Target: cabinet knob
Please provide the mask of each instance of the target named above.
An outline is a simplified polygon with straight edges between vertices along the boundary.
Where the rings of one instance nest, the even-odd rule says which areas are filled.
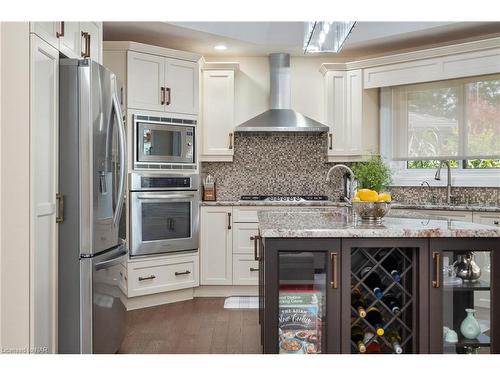
[[[499,220],[495,220],[494,223],[494,225],[499,225],[500,224]]]

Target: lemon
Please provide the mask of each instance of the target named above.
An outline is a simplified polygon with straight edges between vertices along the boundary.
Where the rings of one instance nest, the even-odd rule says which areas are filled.
[[[390,194],[388,193],[382,193],[378,194],[378,201],[381,202],[391,202],[392,198]]]
[[[377,202],[379,197],[377,192],[373,190],[367,189],[362,189],[358,191],[358,197],[359,197],[361,201],[373,202]]]

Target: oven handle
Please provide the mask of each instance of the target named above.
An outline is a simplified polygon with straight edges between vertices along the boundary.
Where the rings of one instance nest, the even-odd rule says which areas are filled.
[[[187,195],[183,194],[173,194],[169,195],[137,195],[137,199],[148,200],[158,199],[167,200],[190,198],[196,197],[195,196],[195,194],[191,194]]]

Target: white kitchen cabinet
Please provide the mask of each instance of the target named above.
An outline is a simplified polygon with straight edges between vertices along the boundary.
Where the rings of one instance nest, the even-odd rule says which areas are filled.
[[[101,64],[102,64],[102,22],[80,22],[80,30],[79,37],[81,41],[81,52],[80,56],[84,56],[89,58]]]
[[[202,111],[201,122],[202,126],[201,145],[202,146],[200,159],[203,161],[232,161],[234,153],[234,96],[234,70],[226,70],[216,69],[214,70],[203,70],[202,79]]]
[[[200,243],[201,276],[200,285],[232,285],[233,281],[233,265],[232,238],[233,234],[232,207],[212,206],[201,206]]]
[[[494,226],[500,227],[500,212],[474,212],[473,215],[473,222],[476,223]]]
[[[199,286],[199,259],[197,254],[192,255],[176,255],[168,256],[156,259],[152,258],[138,261],[130,261],[128,264],[128,272],[127,276],[128,282],[128,297],[133,297],[196,287]]]
[[[328,161],[356,161],[363,160],[378,152],[378,90],[363,90],[363,73],[361,69],[351,70],[329,70],[325,68],[321,70],[325,77],[325,106],[326,122],[330,129],[328,136]]]
[[[62,21],[64,22],[60,22],[59,43],[59,49],[61,53],[70,58],[81,58],[81,38],[80,22],[66,22]]]
[[[53,22],[49,21],[47,22],[30,22],[30,32],[35,34],[38,36],[54,48],[59,50],[59,36],[63,30],[61,29],[62,23],[60,22]]]
[[[254,254],[254,241],[250,238],[258,234],[258,221],[251,223],[239,223],[235,222],[233,226],[233,254]]]
[[[190,114],[197,114],[199,105],[198,90],[199,83],[198,64],[188,61],[167,58],[165,65],[165,93],[166,97],[165,102],[167,112]]]
[[[254,259],[253,255],[243,254],[233,254],[233,285],[258,285],[258,275],[259,271],[258,266],[258,262]]]
[[[127,57],[128,63],[128,85],[127,89],[128,95],[128,107],[131,108],[158,111],[163,111],[165,106],[164,78],[165,72],[165,59],[159,56],[135,52],[129,52]]]
[[[31,346],[35,348],[48,348],[49,354],[57,351],[57,252],[58,246],[56,216],[56,197],[58,182],[58,106],[59,102],[58,87],[59,54],[58,50],[33,33],[30,37],[31,48],[30,69],[30,135],[31,143],[30,184],[31,206],[30,261],[31,301],[30,306]]]
[[[188,114],[198,114],[198,66],[196,62],[173,59],[151,54],[129,51],[128,56],[128,107],[136,109]]]

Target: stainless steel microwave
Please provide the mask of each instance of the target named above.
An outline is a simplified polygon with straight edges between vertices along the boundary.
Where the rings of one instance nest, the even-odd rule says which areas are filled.
[[[134,115],[134,169],[139,170],[164,169],[196,169],[195,158],[195,143],[196,121],[197,120],[139,115]]]

